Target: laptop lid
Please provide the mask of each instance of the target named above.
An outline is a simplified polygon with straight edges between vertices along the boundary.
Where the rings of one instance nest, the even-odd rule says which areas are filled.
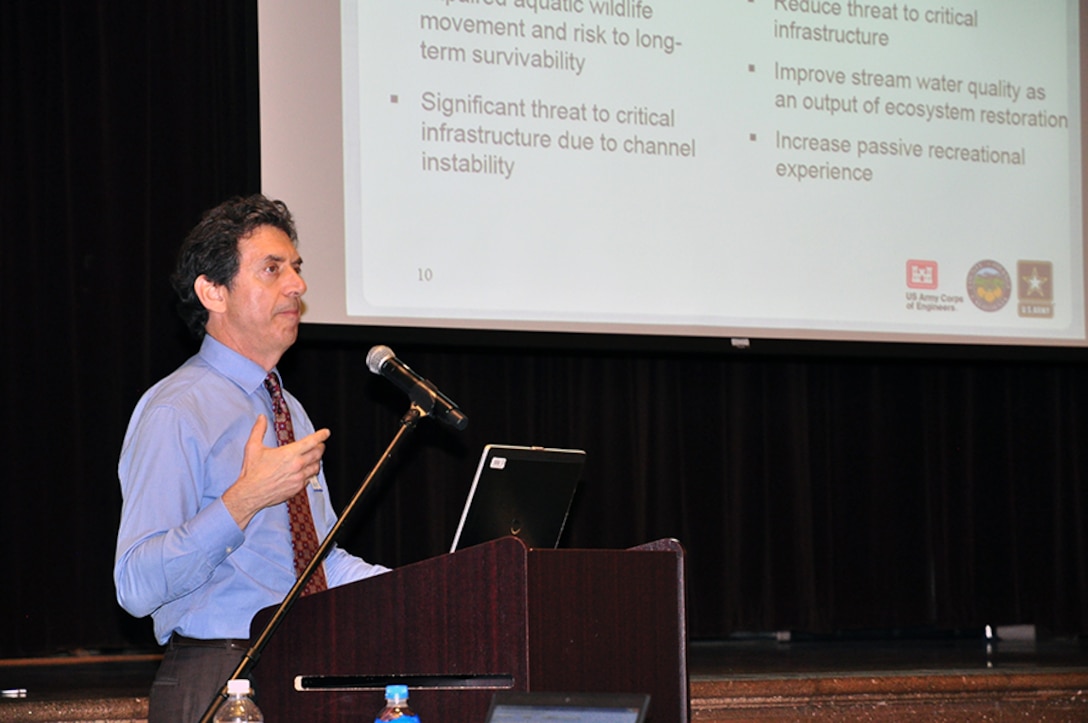
[[[519,536],[530,548],[555,548],[558,544],[585,461],[585,451],[579,450],[489,444],[484,448],[451,548],[451,552],[510,535]]]
[[[645,694],[577,693],[498,691],[493,697],[485,723],[542,723],[546,722],[593,723],[644,723],[649,705],[650,696]]]

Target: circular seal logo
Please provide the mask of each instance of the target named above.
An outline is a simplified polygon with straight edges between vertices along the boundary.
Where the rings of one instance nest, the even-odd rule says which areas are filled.
[[[1005,268],[994,260],[984,260],[975,264],[968,273],[966,283],[967,291],[972,302],[980,309],[987,312],[997,311],[1005,306],[1011,295],[1011,278]]]

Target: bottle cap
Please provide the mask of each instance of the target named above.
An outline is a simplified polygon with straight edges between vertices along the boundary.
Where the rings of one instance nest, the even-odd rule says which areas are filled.
[[[385,691],[385,697],[390,700],[406,700],[408,697],[408,689],[406,685],[387,685]]]
[[[249,679],[230,679],[227,684],[227,689],[228,695],[247,695],[252,692]]]

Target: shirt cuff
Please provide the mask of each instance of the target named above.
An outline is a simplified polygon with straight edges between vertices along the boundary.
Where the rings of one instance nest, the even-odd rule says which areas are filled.
[[[245,536],[220,497],[198,513],[190,522],[190,531],[193,539],[204,548],[205,557],[212,570],[245,542]]]

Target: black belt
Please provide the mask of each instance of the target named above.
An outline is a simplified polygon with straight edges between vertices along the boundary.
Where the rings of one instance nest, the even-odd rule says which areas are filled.
[[[175,633],[173,633],[168,644],[172,647],[193,647],[223,649],[234,650],[248,650],[250,646],[249,640],[245,639],[200,639],[192,638]]]

